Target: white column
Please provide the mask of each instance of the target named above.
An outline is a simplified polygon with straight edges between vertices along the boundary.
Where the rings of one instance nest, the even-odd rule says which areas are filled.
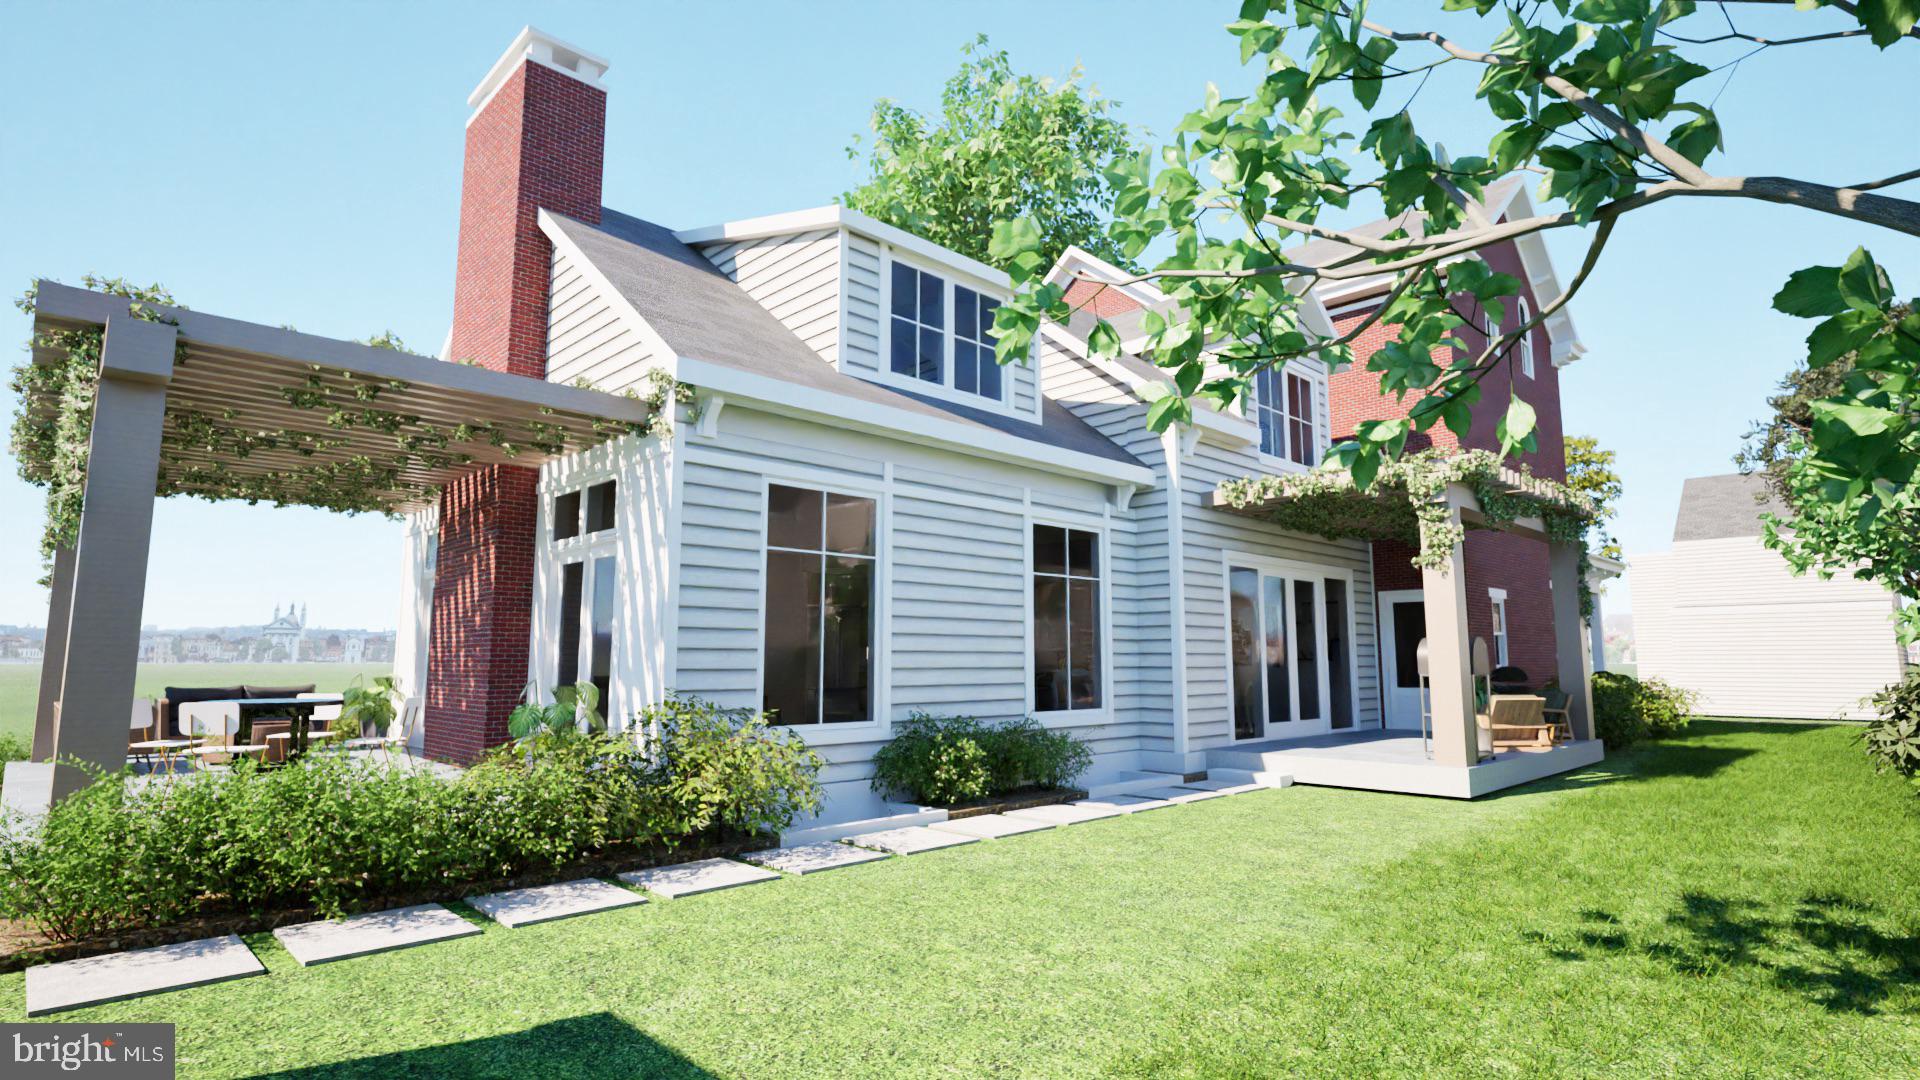
[[[1475,716],[1464,554],[1464,533],[1462,541],[1454,543],[1442,567],[1422,569],[1422,579],[1429,658],[1429,683],[1435,763],[1466,768],[1478,761],[1478,738]],[[1462,488],[1453,488],[1448,491],[1449,520],[1456,528],[1461,525],[1460,506],[1472,496]]]
[[[1556,675],[1559,686],[1569,695],[1568,715],[1574,739],[1594,738],[1592,722],[1590,641],[1580,610],[1579,545],[1572,543],[1548,542],[1554,631],[1556,644]]]

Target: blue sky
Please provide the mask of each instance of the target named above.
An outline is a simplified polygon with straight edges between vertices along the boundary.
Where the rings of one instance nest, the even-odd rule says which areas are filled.
[[[348,338],[391,328],[419,351],[437,351],[450,310],[466,96],[519,28],[528,22],[608,58],[607,204],[677,227],[824,204],[860,175],[843,150],[879,95],[930,107],[964,43],[983,31],[1025,71],[1059,74],[1078,61],[1130,122],[1164,135],[1214,80],[1229,94],[1251,83],[1224,25],[1237,3],[831,4],[332,4],[12,5],[0,97],[14,105],[0,161],[0,286],[15,291],[39,275],[75,282],[89,270],[163,282],[194,308]],[[1911,241],[1805,212],[1747,203],[1672,202],[1626,219],[1573,310],[1589,354],[1562,374],[1567,428],[1618,450],[1628,491],[1617,528],[1629,554],[1665,548],[1682,477],[1723,471],[1770,387],[1800,353],[1807,326],[1766,310],[1769,298],[1792,270],[1869,244],[1908,292],[1920,281],[1920,255]],[[317,625],[393,627],[399,576],[398,526],[383,519],[170,499],[158,504],[145,621],[173,625],[261,622],[276,602],[306,601]],[[1838,41],[1759,55],[1739,66],[1717,104],[1730,144],[1715,170],[1856,183],[1912,167],[1908,108],[1920,95],[1914,50]],[[9,457],[0,489],[0,623],[44,623],[46,598],[35,581],[42,492],[17,480]],[[1491,131],[1478,108],[1462,103],[1473,72],[1440,70],[1414,103],[1421,130],[1459,153],[1476,152]],[[1745,31],[1834,22],[1785,11],[1738,14]],[[1430,25],[1429,4],[1375,4],[1379,20]],[[1548,239],[1566,278],[1584,248],[1577,234]],[[8,309],[0,336],[25,341],[28,320]],[[1386,102],[1411,90],[1388,83]]]

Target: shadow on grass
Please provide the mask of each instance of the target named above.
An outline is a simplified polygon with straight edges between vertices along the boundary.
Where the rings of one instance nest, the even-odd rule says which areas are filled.
[[[545,1076],[663,1080],[692,1080],[713,1075],[618,1017],[602,1012],[548,1023],[519,1032],[263,1075],[278,1078],[415,1077],[509,1078]]]
[[[1527,930],[1521,936],[1558,960],[1590,960],[1615,955],[1635,955],[1653,959],[1688,977],[1709,977],[1742,970],[1759,971],[1781,989],[1803,995],[1828,1011],[1878,1015],[1896,994],[1907,1000],[1895,1006],[1900,1013],[1920,1013],[1905,990],[1920,987],[1920,935],[1900,932],[1870,904],[1836,894],[1808,894],[1792,905],[1687,892],[1681,895],[1678,906],[1659,925],[1629,932],[1618,916],[1603,910],[1583,910],[1578,928],[1557,932]]]
[[[1759,752],[1753,749],[1691,745],[1675,743],[1642,744],[1623,752],[1613,753],[1601,763],[1482,796],[1474,801],[1482,803],[1565,790],[1585,789],[1618,782],[1682,777],[1696,779],[1709,778],[1736,762]]]

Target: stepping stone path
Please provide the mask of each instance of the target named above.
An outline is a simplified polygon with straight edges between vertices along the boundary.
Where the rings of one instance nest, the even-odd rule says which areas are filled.
[[[1169,786],[1141,791],[1133,794],[1149,798],[1163,800],[1173,803],[1186,803],[1221,797],[1222,793],[1214,791],[1196,790],[1180,786]]]
[[[1105,808],[1075,804],[1054,804],[1008,811],[1006,816],[1023,820],[1059,826],[1072,825],[1107,818],[1120,816],[1123,812],[1116,808]]]
[[[574,881],[470,897],[464,902],[505,927],[513,928],[644,903],[646,898],[626,889],[595,879],[582,879]]]
[[[304,966],[410,947],[431,942],[483,933],[482,929],[439,904],[425,904],[354,916],[341,920],[323,920],[276,929],[273,934],[299,963]]]
[[[688,863],[678,864],[619,874],[619,880],[664,897],[672,899],[778,879],[778,873],[725,858],[711,858]]]
[[[929,828],[945,832],[982,839],[994,839],[1053,828],[1053,824],[1017,818],[1002,814],[985,814],[931,824]]]
[[[266,968],[237,935],[218,937],[31,967],[25,973],[26,1015],[31,1017],[67,1009],[110,1002],[266,973]]]
[[[907,855],[979,842],[978,838],[917,826],[910,826],[842,838],[842,843],[880,850],[896,855]]]
[[[741,856],[751,862],[790,874],[802,875],[889,858],[889,854],[865,850],[834,841],[784,848],[770,849]]]
[[[1115,795],[1104,798],[1082,800],[1071,805],[1105,810],[1110,809],[1122,814],[1130,814],[1142,811],[1164,808],[1174,804],[1165,800],[1144,798],[1131,795]]]

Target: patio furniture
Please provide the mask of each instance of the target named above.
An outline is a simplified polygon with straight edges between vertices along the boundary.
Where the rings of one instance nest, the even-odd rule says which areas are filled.
[[[1490,698],[1487,712],[1478,714],[1477,719],[1482,730],[1486,732],[1496,752],[1501,749],[1512,749],[1536,752],[1552,749],[1555,724],[1545,720],[1543,714],[1544,698],[1534,695],[1495,694]]]
[[[313,683],[298,686],[272,687],[253,685],[238,685],[207,687],[167,687],[157,704],[162,726],[156,737],[165,738],[185,737],[189,731],[179,715],[181,706],[197,702],[286,698],[306,695],[314,690]]]
[[[205,701],[180,706],[181,719],[190,736],[206,740],[185,750],[184,755],[202,767],[239,757],[265,753],[268,747],[258,744],[239,744],[235,742],[240,727],[240,707],[235,701]]]
[[[1554,723],[1556,740],[1572,741],[1569,706],[1571,701],[1571,695],[1556,686],[1550,686],[1541,691],[1544,699],[1543,716]]]
[[[341,738],[347,733],[331,726],[341,718],[343,703],[343,695],[330,693],[301,693],[293,696],[302,699],[308,699],[324,702],[314,707],[309,718],[307,737],[310,741]],[[329,725],[324,728],[316,727],[322,724]]]
[[[360,737],[347,739],[341,744],[346,751],[385,749],[390,752],[396,749],[404,754],[411,740],[411,735],[421,713],[421,703],[418,698],[409,697],[403,701],[385,735],[381,737]]]
[[[294,721],[286,718],[265,718],[252,721],[249,736],[250,741],[266,747],[261,759],[268,764],[284,764],[291,755]]]
[[[192,741],[185,739],[152,738],[158,713],[153,698],[135,698],[131,705],[129,755],[137,758],[144,757],[150,761],[158,755],[165,770],[171,771],[173,754],[192,747]],[[137,740],[133,738],[134,731],[148,736]]]

